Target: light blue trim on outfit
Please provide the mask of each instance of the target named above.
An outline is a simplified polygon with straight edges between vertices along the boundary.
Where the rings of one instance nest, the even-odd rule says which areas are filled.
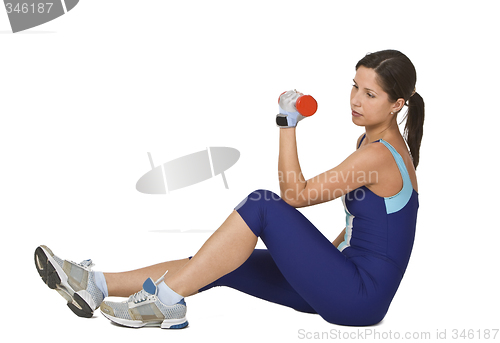
[[[346,205],[345,204],[345,194],[342,198],[346,215],[346,225],[345,229],[346,231],[344,237],[344,241],[342,241],[339,245],[337,249],[341,251],[350,246],[350,242],[352,235],[352,231],[354,216],[350,213],[349,212]]]
[[[384,197],[386,208],[387,214],[395,213],[402,209],[407,204],[411,197],[413,192],[413,188],[410,177],[405,164],[401,156],[394,147],[384,140],[380,139],[380,142],[384,144],[389,150],[393,156],[396,162],[402,177],[403,181],[403,186],[400,192],[393,196],[389,197]]]

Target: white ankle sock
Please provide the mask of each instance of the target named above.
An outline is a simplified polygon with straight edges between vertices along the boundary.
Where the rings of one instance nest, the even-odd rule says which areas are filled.
[[[184,298],[180,295],[174,291],[163,281],[162,281],[157,284],[157,295],[160,301],[164,304],[168,306],[173,305],[177,303]]]
[[[96,286],[103,294],[104,298],[108,297],[108,290],[107,285],[103,272],[95,271],[93,271],[94,275],[95,282]]]

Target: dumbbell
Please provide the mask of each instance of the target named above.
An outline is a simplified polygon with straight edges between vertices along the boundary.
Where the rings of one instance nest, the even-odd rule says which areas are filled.
[[[278,101],[279,105],[279,113],[276,118],[276,122],[279,127],[295,127],[299,121],[306,117],[312,116],[317,110],[317,101],[310,95],[305,95],[295,90],[291,90],[282,93],[279,97]]]

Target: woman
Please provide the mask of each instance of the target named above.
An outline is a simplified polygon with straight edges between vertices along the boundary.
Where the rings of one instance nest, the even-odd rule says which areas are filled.
[[[257,297],[305,312],[317,313],[330,323],[346,325],[373,325],[383,319],[405,272],[413,245],[418,205],[417,183],[415,169],[418,164],[424,117],[424,102],[415,90],[416,74],[413,64],[404,54],[392,49],[369,54],[358,62],[351,95],[352,121],[366,130],[356,143],[357,150],[336,167],[309,180],[304,180],[298,158],[295,133],[298,120],[289,120],[289,126],[280,130],[279,165],[281,197],[269,191],[259,190],[252,193],[238,205],[221,226],[192,258],[166,262],[125,273],[104,273],[91,271],[91,260],[78,264],[58,258],[45,246],[37,247],[35,254],[36,266],[44,282],[67,298],[69,307],[79,316],[90,317],[98,306],[106,317],[114,322],[127,326],[159,325],[163,328],[181,328],[187,326],[185,297],[218,286],[228,286]],[[346,227],[332,244],[296,209],[332,200],[342,196],[346,214]],[[397,115],[406,104],[408,108],[404,139],[398,128]],[[128,300],[120,303],[102,300],[107,296],[130,296]],[[268,249],[254,249],[259,236]],[[286,118],[289,113],[279,115]]]

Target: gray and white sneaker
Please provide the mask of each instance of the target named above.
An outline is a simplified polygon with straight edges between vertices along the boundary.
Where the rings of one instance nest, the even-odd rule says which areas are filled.
[[[54,289],[66,299],[67,305],[77,316],[88,318],[92,317],[95,309],[99,307],[104,298],[103,294],[97,287],[95,282],[94,273],[90,270],[93,265],[91,260],[87,260],[80,263],[64,260],[54,255],[48,247],[41,245],[35,249],[35,263],[37,270],[43,281],[50,289]]]
[[[142,290],[129,297],[127,301],[119,302],[104,301],[100,307],[102,314],[107,318],[113,322],[124,326],[137,328],[147,326],[159,326],[164,329],[179,329],[184,328],[189,325],[186,316],[187,309],[184,299],[173,305],[166,305],[160,301],[157,295],[157,286],[159,282],[163,281],[163,276],[156,283],[150,278],[145,281]]]

